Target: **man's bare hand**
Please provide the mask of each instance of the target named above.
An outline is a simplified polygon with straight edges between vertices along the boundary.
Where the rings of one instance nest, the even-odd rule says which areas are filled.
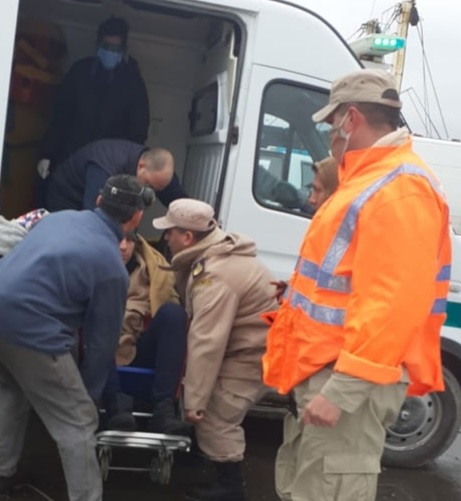
[[[270,281],[271,285],[274,285],[276,289],[273,297],[279,302],[281,302],[281,300],[288,286],[288,283],[284,281]]]
[[[342,409],[331,402],[321,394],[316,394],[305,407],[303,419],[305,425],[310,424],[314,426],[329,427],[335,427],[341,417]]]
[[[196,423],[203,419],[204,416],[203,411],[199,410],[198,411],[192,410],[186,410],[185,413],[185,420],[192,423]]]

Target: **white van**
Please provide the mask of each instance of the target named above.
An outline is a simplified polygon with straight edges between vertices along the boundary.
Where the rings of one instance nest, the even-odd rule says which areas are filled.
[[[303,191],[312,178],[310,163],[328,155],[328,146],[322,131],[309,120],[312,113],[326,103],[331,82],[339,76],[359,67],[359,63],[346,43],[326,21],[304,7],[300,0],[0,0],[0,134],[4,133],[10,89],[11,68],[16,27],[29,20],[51,23],[61,31],[67,43],[66,65],[93,52],[97,24],[112,14],[125,17],[130,24],[129,51],[137,60],[148,88],[151,110],[148,144],[165,146],[173,151],[184,187],[189,194],[213,204],[225,229],[250,235],[257,243],[260,255],[277,277],[286,279],[293,268],[298,248],[308,225],[310,213],[304,208]],[[461,238],[453,235],[454,265],[447,323],[443,331],[443,354],[447,392],[407,400],[398,422],[389,431],[385,455],[387,464],[417,466],[438,456],[452,443],[459,429],[461,416]],[[3,169],[8,171],[1,188],[10,193],[2,199],[18,200],[34,169],[24,162],[19,170],[7,159],[16,151],[9,141],[6,135]],[[442,147],[435,156],[431,154],[431,142],[418,141],[423,155],[435,167],[444,154]],[[159,205],[145,219],[144,231],[149,237],[151,216],[163,210]],[[11,99],[9,117],[14,116],[15,101]],[[15,176],[21,181],[14,187]]]

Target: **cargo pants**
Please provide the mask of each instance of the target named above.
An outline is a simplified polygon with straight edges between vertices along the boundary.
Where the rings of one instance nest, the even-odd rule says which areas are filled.
[[[244,431],[241,425],[251,406],[261,398],[268,390],[260,380],[246,380],[219,378],[213,391],[202,420],[195,424],[196,437],[199,446],[210,460],[218,462],[235,462],[243,460],[245,449],[245,440]]]
[[[95,433],[98,423],[98,412],[86,390],[77,367],[71,354],[50,355],[20,347],[0,340],[0,476],[8,477],[14,474],[22,452],[30,407],[34,409],[57,444],[65,474],[70,501],[102,501],[102,481],[95,448],[96,444]]]
[[[302,419],[305,405],[318,393],[331,375],[332,368],[325,368],[294,388],[294,394],[299,417],[297,419],[290,413],[286,415],[284,423],[284,441],[277,454],[275,478],[277,494],[282,501],[375,501],[378,475],[380,471],[380,461],[384,446],[386,428],[394,423],[405,398],[407,384],[403,382],[395,384],[375,386],[363,404],[353,413],[342,412],[339,423],[333,428],[304,425]]]

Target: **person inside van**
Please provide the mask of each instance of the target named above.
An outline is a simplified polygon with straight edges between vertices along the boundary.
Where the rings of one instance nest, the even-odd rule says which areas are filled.
[[[127,54],[127,43],[129,27],[124,19],[117,17],[111,17],[99,25],[97,33],[96,53],[92,56],[76,61],[65,76],[56,98],[51,125],[43,143],[42,156],[38,169],[41,177],[45,178],[51,161],[54,166],[83,146],[93,141],[104,138],[116,138],[129,140],[138,143],[144,143],[147,138],[149,122],[149,102],[145,84],[135,60]]]
[[[184,309],[179,303],[179,297],[174,288],[175,278],[173,272],[164,269],[169,265],[162,255],[150,246],[144,238],[133,232],[120,242],[119,246],[122,259],[129,274],[129,286],[123,324],[115,359],[116,365],[156,369],[150,393],[153,405],[153,416],[147,427],[150,432],[181,435],[190,435],[191,426],[176,416],[176,400],[186,358],[186,314]],[[114,362],[103,393],[103,402],[106,412],[106,429],[132,431],[136,430],[136,421],[132,415],[133,399],[122,392],[119,375]]]
[[[69,209],[79,210],[86,209],[93,209],[100,190],[109,177],[116,174],[128,174],[136,177],[143,185],[151,187],[155,192],[161,203],[166,207],[175,199],[187,197],[174,170],[174,158],[170,151],[162,148],[156,148],[150,149],[140,144],[129,141],[117,139],[103,139],[88,144],[74,152],[69,158],[57,165],[51,174],[47,191],[46,208],[52,212]]]
[[[313,164],[312,169],[315,175],[312,184],[308,186],[310,189],[310,194],[307,202],[316,210],[329,198],[336,189],[338,185],[338,170],[337,161],[332,157],[330,156],[322,160]]]

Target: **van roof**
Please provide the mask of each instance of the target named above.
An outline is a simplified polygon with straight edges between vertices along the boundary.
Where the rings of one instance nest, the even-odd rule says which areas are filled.
[[[284,5],[287,9],[297,8],[314,13],[316,12],[307,8],[305,5],[305,0],[230,0],[173,0],[173,3],[181,4],[190,3],[201,3],[205,7],[209,7],[219,5],[227,10],[232,10],[236,9],[249,12],[259,12],[272,6],[270,5],[276,3]]]

